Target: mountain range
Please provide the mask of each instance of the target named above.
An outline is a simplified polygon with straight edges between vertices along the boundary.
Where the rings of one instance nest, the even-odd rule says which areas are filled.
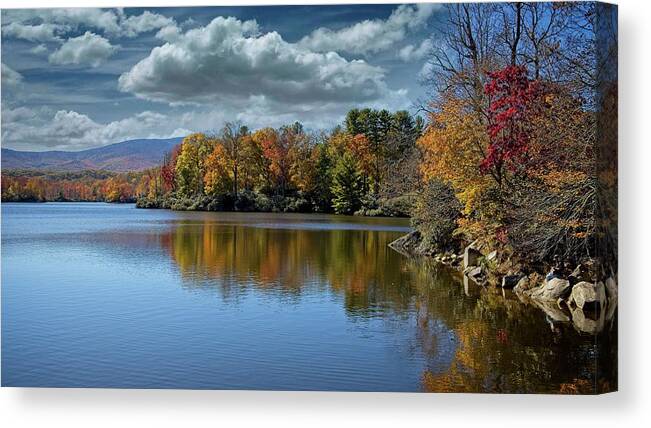
[[[2,148],[1,153],[2,157],[1,164],[3,169],[34,169],[56,171],[102,170],[118,172],[135,171],[149,168],[160,164],[166,154],[182,141],[182,137],[167,139],[141,139],[125,141],[96,148],[79,151],[50,151],[40,152],[24,151]]]

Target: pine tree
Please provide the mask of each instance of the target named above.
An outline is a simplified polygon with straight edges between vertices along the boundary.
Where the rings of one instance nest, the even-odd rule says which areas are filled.
[[[331,204],[332,200],[332,186],[333,182],[332,177],[332,161],[331,157],[328,153],[327,147],[323,144],[319,144],[314,148],[317,152],[316,156],[315,177],[317,178],[314,190],[313,198],[315,211],[320,212],[329,212],[332,208]]]
[[[357,164],[354,158],[347,153],[339,159],[334,171],[332,190],[333,196],[332,206],[336,213],[341,214],[351,214],[358,210],[361,206],[362,178],[358,170]]]

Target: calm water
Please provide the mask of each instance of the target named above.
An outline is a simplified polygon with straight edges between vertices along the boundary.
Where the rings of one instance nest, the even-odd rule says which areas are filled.
[[[408,230],[408,221],[317,215],[219,213],[187,213],[135,209],[134,205],[60,204],[2,204],[2,386],[11,386],[402,391],[559,392],[612,381],[613,357],[601,351],[594,343],[610,339],[606,332],[599,337],[578,333],[570,324],[551,328],[543,312],[524,305],[508,294],[464,285],[454,274],[436,268],[431,262],[406,258],[388,248],[387,244]]]

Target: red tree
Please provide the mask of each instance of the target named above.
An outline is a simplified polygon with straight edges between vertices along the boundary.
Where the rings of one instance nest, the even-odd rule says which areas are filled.
[[[181,144],[175,146],[171,153],[167,154],[161,167],[161,175],[165,190],[166,191],[171,191],[175,189],[175,172],[176,162],[180,152]]]
[[[532,122],[537,110],[542,93],[542,85],[538,80],[529,80],[525,66],[509,66],[499,71],[488,74],[491,80],[485,85],[485,93],[490,97],[488,134],[490,139],[486,155],[480,166],[483,172],[495,171],[499,182],[504,166],[514,171],[517,165],[524,159],[531,136]]]

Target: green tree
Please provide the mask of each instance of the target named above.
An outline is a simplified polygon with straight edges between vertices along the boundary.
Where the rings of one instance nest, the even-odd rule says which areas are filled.
[[[331,190],[333,195],[332,206],[336,213],[341,214],[351,214],[358,210],[361,206],[362,188],[363,187],[362,178],[355,160],[350,154],[346,153],[339,160],[335,168],[333,176],[333,184]]]
[[[313,199],[315,207],[315,211],[324,212],[330,211],[332,208],[332,203],[333,195],[331,190],[333,181],[332,175],[333,171],[333,164],[332,159],[328,152],[328,148],[326,144],[320,142],[314,149],[316,159],[315,172],[316,181],[313,191]]]

